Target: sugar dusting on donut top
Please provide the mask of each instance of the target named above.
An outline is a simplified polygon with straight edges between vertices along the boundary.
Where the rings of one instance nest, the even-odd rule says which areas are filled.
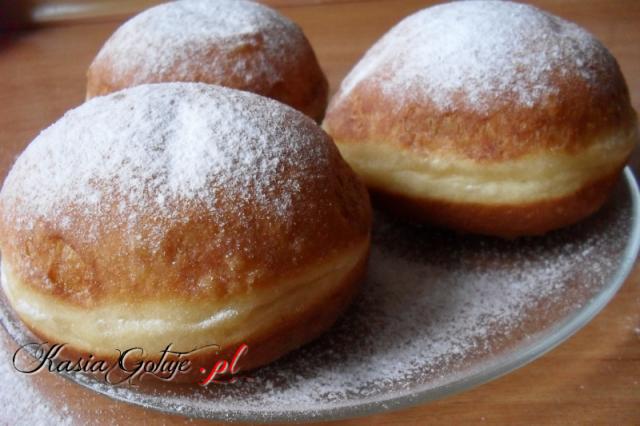
[[[167,221],[190,220],[184,211],[202,211],[223,227],[230,214],[240,216],[247,212],[283,223],[290,220],[299,198],[326,178],[332,165],[331,142],[312,121],[296,111],[275,101],[245,92],[197,83],[165,83],[139,86],[92,100],[73,110],[40,134],[19,157],[4,183],[0,196],[4,217],[21,229],[28,229],[43,220],[67,232],[73,232],[75,219],[89,220],[97,226],[127,226],[136,231],[139,223],[157,223],[160,233]]]
[[[274,64],[293,62],[299,45],[306,40],[298,26],[272,9],[251,1],[239,0],[183,0],[159,5],[145,11],[134,17],[120,27],[105,44],[95,59],[99,62],[108,59],[115,77],[131,79],[131,85],[153,81],[154,76],[170,73],[175,81],[193,78],[194,69],[199,70],[206,66],[207,74],[223,73],[232,68],[234,75],[245,79],[245,84],[250,84],[254,81],[266,81],[272,84],[281,78]],[[234,55],[230,61],[225,52],[233,53],[251,48],[251,55]],[[208,53],[213,45],[222,52],[212,58]],[[224,81],[225,75],[218,75],[219,80]],[[215,63],[201,63],[213,59]]]
[[[503,1],[462,1],[444,4],[428,8],[409,16],[393,28],[371,49],[343,82],[339,95],[346,96],[363,81],[373,82],[387,95],[401,104],[408,99],[426,100],[441,110],[448,110],[461,103],[473,111],[482,112],[492,108],[512,104],[530,108],[558,90],[552,80],[557,77],[582,80],[597,91],[597,85],[607,85],[607,77],[618,73],[615,60],[601,43],[585,30],[572,23],[544,12],[532,6]]]

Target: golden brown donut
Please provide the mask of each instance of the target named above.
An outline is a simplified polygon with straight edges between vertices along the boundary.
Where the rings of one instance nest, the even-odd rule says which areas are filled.
[[[142,346],[147,354],[156,354],[171,342],[175,350],[186,351],[216,343],[227,356],[243,342],[251,348],[241,364],[244,369],[260,366],[307,342],[328,328],[349,303],[364,272],[370,241],[371,211],[366,189],[340,155],[329,137],[308,117],[280,103],[248,92],[197,83],[147,84],[88,101],[42,132],[17,159],[0,192],[0,239],[4,293],[22,320],[35,332],[52,342],[67,343],[70,350],[111,360],[116,350]],[[205,350],[193,361],[209,368],[215,356]]]
[[[636,115],[630,103],[627,87],[615,59],[600,42],[582,28],[528,5],[493,1],[462,1],[430,7],[404,19],[377,42],[347,76],[329,106],[323,126],[334,139],[344,157],[363,178],[381,205],[414,218],[462,231],[508,237],[539,234],[573,223],[596,211],[603,204],[637,140]]]
[[[314,52],[299,26],[272,9],[251,1],[239,0],[185,0],[158,5],[143,12],[125,23],[110,37],[95,58],[88,71],[87,99],[145,83],[172,82],[199,82],[219,85],[248,91],[272,98],[296,108],[318,121],[322,119],[327,103],[328,83],[318,63]]]

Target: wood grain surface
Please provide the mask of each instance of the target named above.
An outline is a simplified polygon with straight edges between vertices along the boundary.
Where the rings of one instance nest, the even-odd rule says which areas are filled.
[[[413,424],[640,424],[640,267],[636,267],[620,292],[598,317],[568,341],[542,358],[505,377],[453,397],[403,410],[330,424],[356,425]],[[138,0],[127,6],[126,12],[111,12],[74,19],[48,20],[57,24],[2,36],[0,44],[0,179],[14,159],[6,152],[16,152],[67,110],[83,102],[86,68],[103,42],[127,14],[150,1]],[[343,77],[368,47],[399,19],[429,4],[424,1],[407,0],[335,1],[297,1],[277,0],[271,3],[302,26],[314,47],[334,91]],[[533,2],[547,10],[578,23],[595,33],[616,56],[626,77],[636,110],[640,110],[640,0],[601,1],[591,0],[542,0]],[[49,373],[42,373],[29,378],[32,388],[52,409],[71,416],[79,423],[156,424],[208,423],[167,415],[117,402],[90,392]],[[24,412],[19,418],[9,418],[6,410],[0,408],[0,424],[29,424],[34,419],[30,401],[13,392],[9,385],[12,381],[5,368],[5,376],[0,375],[0,407],[11,406],[10,413]],[[0,362],[8,363],[16,347],[4,331],[0,329]]]

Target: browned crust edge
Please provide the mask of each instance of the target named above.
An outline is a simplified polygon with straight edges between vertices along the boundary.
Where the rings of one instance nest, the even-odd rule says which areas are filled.
[[[90,70],[87,75],[88,80],[85,98],[87,100],[99,96],[103,96],[138,85],[147,84],[174,82],[187,82],[202,83],[222,86],[254,93],[279,101],[301,112],[320,124],[324,118],[328,103],[329,85],[327,79],[318,66],[318,69],[305,79],[295,78],[284,84],[277,85],[265,91],[257,86],[242,86],[235,84],[231,81],[219,81],[203,78],[182,79],[169,77],[155,81],[147,81],[136,84],[126,81],[114,85],[104,82],[109,77],[101,77],[101,75],[108,76],[110,70]]]
[[[275,323],[266,331],[249,337],[243,341],[233,343],[221,348],[204,349],[188,357],[191,362],[190,371],[178,375],[171,381],[165,381],[145,375],[140,383],[150,385],[166,383],[183,385],[190,384],[196,385],[204,377],[199,368],[204,368],[208,373],[217,360],[231,360],[239,346],[244,343],[248,345],[249,351],[238,361],[239,374],[268,364],[290,352],[317,338],[331,327],[347,308],[357,294],[366,272],[369,250],[367,251],[342,281],[337,289],[324,298],[315,302],[310,308],[300,312],[284,313],[279,322]],[[81,357],[87,360],[91,353],[66,344],[55,359],[60,360],[68,360],[75,361]],[[36,337],[49,344],[62,343],[56,341],[21,319],[23,323]],[[114,349],[114,355],[94,357],[94,359],[104,360],[111,365],[118,362],[118,353]],[[159,360],[159,355],[154,354],[143,359],[154,361]],[[133,356],[128,359],[133,363],[140,359]],[[104,377],[99,375],[98,380]],[[124,350],[129,348],[118,348]]]
[[[570,195],[548,200],[518,204],[505,204],[493,205],[477,203],[462,203],[443,200],[411,198],[407,196],[378,188],[370,188],[372,200],[375,205],[409,220],[428,223],[462,232],[507,238],[542,235],[550,231],[576,223],[594,213],[605,203],[613,187],[621,175],[622,166],[613,173],[589,183]]]

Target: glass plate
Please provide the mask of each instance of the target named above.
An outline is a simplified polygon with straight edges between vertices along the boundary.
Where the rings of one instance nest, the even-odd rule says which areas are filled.
[[[614,295],[630,272],[638,252],[640,232],[638,224],[638,189],[630,169],[626,170],[609,203],[595,216],[575,226],[540,237],[508,241],[463,235],[408,224],[376,212],[372,252],[367,279],[360,295],[350,309],[326,335],[271,365],[248,373],[234,384],[205,387],[168,385],[144,382],[140,385],[111,386],[96,378],[80,374],[63,374],[68,378],[95,391],[123,401],[167,412],[212,419],[258,421],[297,421],[335,419],[369,414],[437,399],[476,386],[520,367],[547,352],[577,331],[598,313]],[[20,345],[35,340],[16,318],[3,296],[0,306],[2,324]]]

